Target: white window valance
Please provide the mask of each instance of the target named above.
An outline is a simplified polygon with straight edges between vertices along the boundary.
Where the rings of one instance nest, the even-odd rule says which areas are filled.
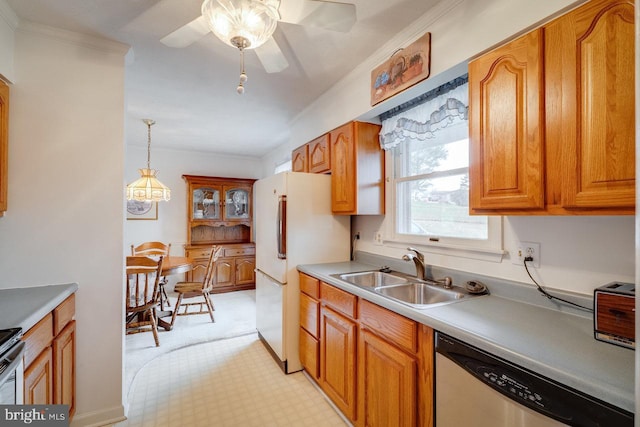
[[[438,137],[444,137],[450,141],[468,138],[468,85],[466,75],[437,88],[391,111],[381,115],[382,125],[380,133],[380,143],[383,150],[388,150],[404,142],[411,140],[424,141]]]

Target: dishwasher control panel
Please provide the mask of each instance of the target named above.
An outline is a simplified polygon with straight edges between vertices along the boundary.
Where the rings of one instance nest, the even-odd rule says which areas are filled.
[[[485,364],[477,363],[473,360],[467,360],[467,367],[475,372],[476,377],[482,377],[484,381],[490,384],[495,388],[499,388],[505,393],[510,394],[513,399],[535,404],[544,409],[548,403],[539,392],[527,385],[514,378],[513,374],[500,369],[495,366],[488,366]]]

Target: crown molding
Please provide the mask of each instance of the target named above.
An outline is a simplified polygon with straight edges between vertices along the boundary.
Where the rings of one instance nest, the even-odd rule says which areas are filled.
[[[126,44],[100,37],[75,32],[24,20],[19,20],[19,24],[17,30],[20,33],[40,35],[49,38],[53,38],[64,43],[109,53],[119,54],[125,56],[130,49],[130,46]]]

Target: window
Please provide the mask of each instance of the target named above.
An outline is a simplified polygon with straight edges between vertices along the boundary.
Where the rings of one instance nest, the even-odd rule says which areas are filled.
[[[468,86],[466,76],[455,80],[435,90],[428,99],[383,121],[381,140],[387,152],[388,165],[387,202],[392,219],[387,226],[394,228],[385,234],[392,241],[440,248],[444,251],[465,251],[502,253],[502,222],[500,217],[493,217],[469,215],[469,153],[468,126]]]
[[[277,174],[283,172],[287,172],[292,170],[292,162],[291,160],[287,160],[275,166],[274,174]]]

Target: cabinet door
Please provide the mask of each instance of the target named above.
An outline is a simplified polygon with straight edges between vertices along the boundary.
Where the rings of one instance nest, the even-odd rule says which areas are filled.
[[[546,83],[561,82],[557,87],[547,89],[548,104],[557,108],[550,109],[547,116],[549,130],[562,148],[562,206],[566,208],[635,207],[635,131],[634,2],[629,0],[593,0],[549,24],[545,29],[547,49]]]
[[[365,329],[359,333],[358,388],[358,396],[359,404],[357,425],[371,427],[382,426],[415,426],[417,419],[418,398],[417,379],[417,362],[416,358],[404,352]]]
[[[39,404],[53,404],[53,360],[51,346],[44,349],[40,354],[29,366],[24,373],[24,405]]]
[[[353,128],[353,124],[349,123],[330,132],[330,152],[332,169],[331,170],[331,189],[332,211],[335,213],[340,213],[347,214],[356,212],[357,206],[356,199],[357,195],[356,190],[356,154]]]
[[[538,29],[480,57],[469,64],[470,110],[470,209],[541,209],[545,208],[543,163],[544,157],[544,128],[543,45],[542,29]]]
[[[0,80],[0,216],[2,216],[7,209],[7,192],[8,186],[7,182],[8,176],[8,133],[9,97],[9,86]]]
[[[54,404],[64,404],[69,405],[69,416],[71,417],[75,411],[75,339],[76,321],[71,321],[53,341],[54,384]]]
[[[319,341],[308,333],[306,330],[301,327],[300,329],[299,342],[299,355],[302,366],[317,382],[320,376],[319,363]]]
[[[321,387],[343,413],[351,420],[355,420],[356,410],[355,392],[356,388],[356,323],[342,316],[326,307],[321,308],[321,354],[320,358],[321,372]]]
[[[249,258],[240,258],[235,260],[235,268],[236,274],[235,281],[235,285],[244,285],[251,284],[255,283],[255,257],[251,257]]]
[[[191,190],[190,198],[191,198],[190,220],[221,220],[221,198],[222,186],[205,185],[193,185],[190,190]]]
[[[308,151],[308,145],[306,144],[299,147],[292,151],[292,172],[309,172]]]
[[[329,140],[329,134],[326,134],[309,142],[308,146],[309,172],[314,173],[328,173],[331,169],[330,147]]]
[[[232,258],[221,258],[214,264],[215,268],[215,272],[214,276],[215,280],[213,288],[219,288],[231,286],[234,284],[235,270],[235,260]]]
[[[187,273],[187,281],[194,282],[201,282],[204,280],[204,276],[207,268],[208,258],[194,258],[193,269]]]
[[[224,220],[241,220],[245,221],[250,219],[251,211],[251,188],[247,186],[229,186],[231,187],[224,186]]]

